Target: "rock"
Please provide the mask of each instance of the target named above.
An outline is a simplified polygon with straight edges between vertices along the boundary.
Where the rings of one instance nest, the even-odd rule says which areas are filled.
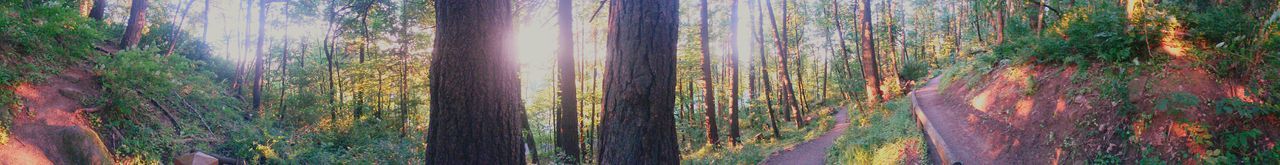
[[[86,127],[80,126],[73,126],[59,129],[54,135],[60,138],[59,142],[61,147],[58,149],[62,155],[63,161],[86,164],[109,164],[113,162],[108,151],[96,132]]]
[[[69,88],[64,88],[58,89],[58,93],[75,101],[81,101],[85,99],[86,97],[84,92],[78,89],[67,87]]]
[[[174,162],[175,164],[180,165],[219,165],[218,159],[210,155],[200,152],[195,152],[193,153],[189,153],[178,157]]]
[[[82,108],[78,110],[81,111],[85,113],[94,113],[99,111],[102,109],[99,107],[91,107],[87,108]]]

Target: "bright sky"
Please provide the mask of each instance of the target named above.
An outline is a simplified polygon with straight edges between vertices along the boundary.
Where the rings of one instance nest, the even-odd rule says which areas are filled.
[[[556,33],[558,26],[554,21],[554,4],[548,4],[531,11],[533,15],[522,21],[516,23],[514,48],[521,65],[523,94],[527,100],[539,90],[550,86],[555,67],[554,56],[558,46]],[[246,24],[248,24],[249,32],[256,36],[258,25],[257,7],[253,9],[251,16],[246,20],[244,1],[231,1],[213,0],[211,7],[208,40],[217,56],[233,60],[250,60],[254,53],[255,47],[244,48],[247,46],[256,46],[252,37],[248,45],[243,43],[246,36]],[[322,19],[297,17],[286,27],[278,24],[286,18],[281,12],[282,3],[271,4],[268,16],[267,29],[268,42],[281,42],[282,37],[288,37],[292,40],[305,40],[317,42],[323,39],[327,24]],[[749,25],[752,11],[745,3],[740,6],[742,20],[738,24],[738,45],[741,61],[748,61],[754,58],[756,47],[753,47]],[[583,56],[593,56],[604,57],[599,50],[603,48],[602,42],[591,45],[578,45],[578,58],[588,58]],[[713,38],[711,42],[713,58],[722,59],[718,56],[726,56],[724,38]],[[586,20],[575,20],[575,35],[587,35]],[[196,3],[190,14],[201,14],[203,3]],[[594,6],[598,3],[584,1],[575,4]],[[197,28],[187,28],[193,34],[200,34]],[[601,15],[598,21],[606,21],[605,15]],[[729,28],[713,28],[713,30],[724,30]],[[587,37],[574,37],[579,41]],[[682,20],[688,22],[698,20]]]

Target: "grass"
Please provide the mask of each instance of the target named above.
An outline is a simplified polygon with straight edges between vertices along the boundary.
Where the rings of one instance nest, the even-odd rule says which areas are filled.
[[[836,140],[835,144],[828,153],[826,162],[833,162],[837,164],[903,164],[909,162],[924,162],[926,154],[923,135],[911,113],[911,103],[905,97],[892,100],[863,113],[849,112],[852,121],[849,131]],[[903,153],[907,150],[914,150],[915,157],[904,157]]]

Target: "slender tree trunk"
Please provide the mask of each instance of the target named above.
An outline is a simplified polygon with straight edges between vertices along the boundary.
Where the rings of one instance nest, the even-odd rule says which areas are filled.
[[[524,110],[520,97],[518,70],[515,58],[507,49],[507,42],[511,37],[512,27],[511,0],[473,0],[469,1],[436,1],[436,36],[429,76],[430,82],[430,102],[432,110],[429,122],[426,159],[428,164],[525,164],[525,154],[520,142],[521,128],[525,125]]]
[[[526,111],[522,110],[520,113],[522,120],[521,119],[522,131],[522,135],[524,139],[525,148],[530,152],[529,156],[531,160],[531,164],[540,164],[539,154],[538,151],[537,144],[530,128],[529,119],[528,115]]]
[[[731,8],[732,12],[730,18],[729,38],[730,44],[729,52],[730,52],[729,60],[726,60],[730,66],[731,83],[730,90],[731,100],[729,108],[729,140],[731,144],[740,145],[740,141],[739,114],[738,110],[740,97],[738,86],[739,88],[738,49],[737,44],[738,38],[737,33],[739,17],[738,11],[739,1],[737,0],[733,0]]]
[[[202,34],[201,38],[205,40],[209,40],[208,35],[209,29],[208,27],[210,18],[209,11],[210,5],[209,0],[204,0],[204,4],[203,15],[204,15],[203,22]]]
[[[875,53],[875,44],[873,41],[873,31],[872,29],[870,8],[871,4],[870,0],[864,0],[862,6],[862,27],[861,32],[862,57],[861,61],[864,78],[866,82],[865,85],[868,97],[868,102],[873,103],[878,103],[882,93],[880,89],[881,79],[878,69],[877,57]]]
[[[716,101],[714,96],[715,90],[714,82],[712,76],[713,74],[711,64],[710,47],[708,43],[709,39],[708,11],[708,5],[707,0],[701,0],[701,8],[700,12],[701,16],[701,21],[700,42],[702,58],[701,64],[703,87],[704,97],[703,101],[706,109],[704,109],[704,124],[707,143],[714,146],[719,144],[719,138],[718,127],[716,121],[717,117],[716,112],[718,110],[716,107]]]
[[[88,15],[91,18],[98,21],[102,21],[105,17],[105,9],[107,5],[108,7],[107,0],[93,0],[93,5]]]
[[[289,87],[288,63],[290,52],[289,45],[290,47],[290,40],[286,35],[283,40],[283,50],[281,64],[279,68],[281,76],[281,85],[279,105],[281,107],[277,113],[280,121],[285,121],[287,109],[289,107],[285,103],[288,97],[287,93],[288,85]],[[284,22],[284,30],[286,34],[289,32],[289,23],[292,19],[292,14],[287,14],[290,7],[290,5],[287,1],[283,3],[285,7],[284,6],[283,12],[286,17]]]
[[[399,92],[396,94],[399,99],[399,104],[398,106],[401,125],[400,131],[400,137],[405,138],[410,128],[408,124],[410,120],[409,115],[408,98],[411,96],[408,92],[408,83],[407,78],[409,74],[409,51],[411,36],[408,31],[412,25],[410,24],[408,20],[413,19],[408,16],[411,7],[419,7],[413,5],[409,2],[402,2],[401,12],[399,15],[399,25],[398,34],[399,47],[398,53],[400,57],[401,70],[399,86]],[[413,8],[417,10],[422,8]],[[304,64],[302,68],[306,68]]]
[[[266,55],[265,48],[265,33],[266,15],[268,4],[266,0],[259,3],[259,6],[258,32],[255,57],[253,63],[253,74],[252,101],[253,109],[258,112],[256,113],[263,116],[264,112],[261,106],[262,100],[262,91],[261,93],[262,85],[262,76],[264,59]]]
[[[560,160],[560,163],[571,164],[575,164],[579,163],[580,157],[579,158],[580,150],[577,143],[579,134],[578,125],[577,97],[575,85],[575,81],[576,77],[574,65],[574,44],[572,27],[573,23],[573,15],[572,0],[558,0],[556,17],[559,23],[559,53],[557,57],[559,76],[558,88],[559,86],[560,105],[556,121],[556,146],[567,156]]]
[[[833,14],[834,23],[839,41],[840,47],[839,53],[841,62],[843,63],[845,67],[843,67],[846,78],[852,79],[854,77],[853,72],[851,68],[851,64],[849,64],[848,59],[850,59],[849,53],[850,51],[848,46],[844,37],[846,33],[843,30],[843,26],[840,9],[840,4],[838,0],[833,1]],[[856,7],[852,7],[856,14]]]
[[[608,55],[604,95],[604,114],[600,129],[597,162],[601,164],[633,164],[641,162],[656,164],[677,164],[680,159],[672,113],[674,106],[674,87],[676,79],[676,52],[679,18],[679,6],[677,0],[612,0],[610,4]]]
[[[172,54],[176,45],[180,42],[178,37],[185,24],[186,17],[192,5],[194,4],[195,0],[188,0],[180,15],[176,18],[177,20],[174,25],[176,27],[169,33],[169,44],[165,52],[164,56],[166,57]]]
[[[765,37],[763,29],[764,23],[763,19],[764,11],[760,4],[759,5],[760,0],[756,0],[757,16],[756,14],[757,22],[755,28],[756,32],[755,34],[760,60],[759,64],[761,69],[761,77],[766,105],[765,108],[767,111],[771,128],[775,139],[781,138],[775,111],[773,108],[771,94],[772,87],[769,81],[767,54],[765,41]]]
[[[146,25],[146,15],[149,4],[148,0],[133,0],[130,10],[130,18],[129,16],[127,27],[118,46],[121,49],[127,49],[132,48],[137,45],[142,35],[142,30]]]
[[[795,87],[790,81],[791,79],[788,73],[788,54],[786,42],[787,40],[787,30],[786,26],[787,20],[787,5],[786,0],[782,0],[783,8],[783,25],[780,33],[776,21],[773,24],[775,32],[776,43],[779,48],[780,63],[778,73],[781,76],[780,83],[783,89],[781,91],[784,101],[784,107],[788,110],[783,110],[790,113],[799,127],[802,127],[805,123],[799,112],[798,102],[796,100],[793,88]],[[771,1],[766,0],[767,7],[772,11],[772,6]],[[773,12],[769,12],[771,20],[775,20]]]

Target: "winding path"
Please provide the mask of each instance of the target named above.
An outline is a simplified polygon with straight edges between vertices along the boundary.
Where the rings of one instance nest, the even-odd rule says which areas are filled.
[[[847,129],[849,125],[849,118],[846,108],[840,107],[835,115],[837,124],[827,132],[815,139],[798,144],[792,147],[775,153],[769,156],[763,164],[776,165],[774,164],[791,165],[817,165],[824,164],[827,153],[830,147],[834,144],[834,140],[844,133]]]

